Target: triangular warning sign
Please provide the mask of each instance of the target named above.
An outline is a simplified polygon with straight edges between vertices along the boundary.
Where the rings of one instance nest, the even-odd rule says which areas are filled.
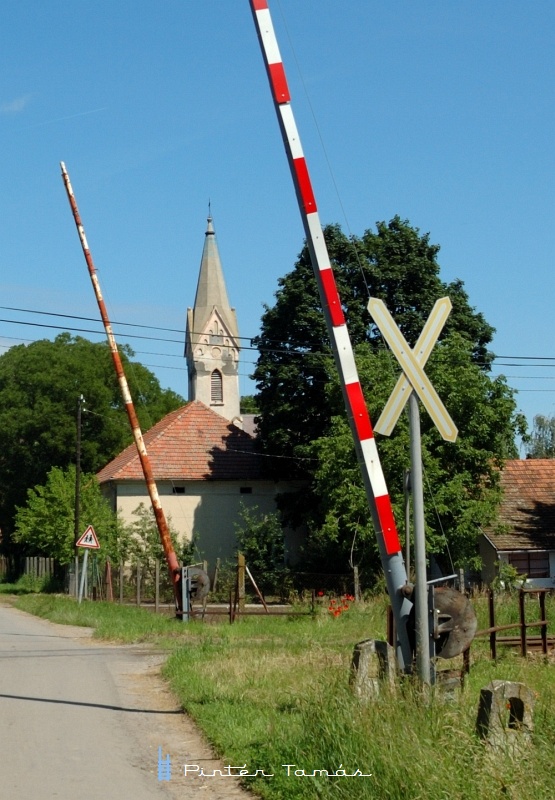
[[[100,546],[97,536],[92,525],[89,525],[76,543],[76,546],[86,548],[94,549],[98,549]]]

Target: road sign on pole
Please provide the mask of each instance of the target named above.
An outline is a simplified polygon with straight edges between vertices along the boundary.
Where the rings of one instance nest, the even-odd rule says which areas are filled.
[[[89,525],[81,536],[76,543],[76,546],[91,549],[99,549],[100,545],[94,529],[92,525]]]
[[[443,438],[451,443],[456,440],[458,432],[454,423],[425,373],[423,368],[440,333],[451,309],[451,302],[449,298],[443,298],[437,301],[413,351],[407,343],[382,300],[371,298],[368,304],[368,309],[381,333],[395,355],[404,373],[399,380],[374,430],[389,436],[413,389],[427,410]]]
[[[427,410],[443,438],[454,443],[458,433],[457,429],[423,369],[451,310],[451,300],[446,297],[436,302],[413,350],[408,345],[382,300],[370,299],[368,309],[381,333],[395,355],[403,371],[375,427],[375,431],[384,435],[390,435],[407,401],[409,405],[409,419],[411,450],[411,486],[413,497],[415,567],[416,574],[415,605],[416,661],[419,676],[424,684],[435,683],[435,643],[430,634],[430,619],[426,565],[426,554],[420,423],[417,395]],[[407,526],[406,537],[409,542],[409,531]]]

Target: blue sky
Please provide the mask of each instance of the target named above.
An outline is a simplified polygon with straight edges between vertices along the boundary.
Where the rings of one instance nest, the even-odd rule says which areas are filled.
[[[264,303],[272,304],[278,278],[290,270],[302,245],[303,231],[247,0],[75,1],[4,0],[0,44],[0,305],[28,311],[0,311],[1,353],[13,343],[57,335],[40,323],[92,329],[99,325],[37,315],[36,311],[98,318],[97,308],[60,177],[59,161],[68,168],[109,311],[113,320],[184,330],[186,309],[194,300],[209,199],[232,306],[236,307],[242,337],[256,336]],[[293,104],[323,223],[336,222],[355,235],[398,213],[439,244],[442,279],[462,278],[472,303],[497,330],[492,349],[500,356],[495,367],[519,391],[518,404],[530,420],[537,413],[555,415],[555,316],[553,312],[555,252],[554,86],[553,49],[555,6],[551,0],[428,0],[273,0],[270,5],[292,93]],[[186,395],[182,334],[145,332],[172,342],[124,338],[166,386]],[[241,392],[252,393],[253,352],[243,351]]]

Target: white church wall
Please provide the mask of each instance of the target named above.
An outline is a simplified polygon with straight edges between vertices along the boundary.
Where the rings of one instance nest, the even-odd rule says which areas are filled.
[[[197,545],[200,557],[213,565],[216,559],[229,559],[235,557],[236,533],[235,523],[241,524],[240,512],[242,507],[255,508],[262,514],[276,512],[276,483],[260,481],[207,481],[170,483],[158,481],[158,490],[165,515],[171,519],[172,528],[176,530],[181,542],[191,540],[193,533],[197,533]],[[132,514],[141,503],[150,508],[150,501],[144,485],[138,482],[126,482],[117,486],[117,495],[111,499],[126,524],[132,523],[136,519]],[[287,538],[292,538],[290,533]]]

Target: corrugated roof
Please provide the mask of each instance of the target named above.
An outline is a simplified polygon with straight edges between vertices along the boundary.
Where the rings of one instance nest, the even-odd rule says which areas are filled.
[[[508,528],[508,533],[497,534],[487,531],[487,536],[498,550],[555,550],[555,459],[528,459],[508,461],[501,475],[501,483],[503,490],[503,498],[500,510],[500,523]]]
[[[217,414],[200,402],[194,401],[167,415],[147,432],[143,436],[154,475],[155,480],[252,480],[261,479],[261,458],[255,453],[255,439]],[[133,480],[143,480],[143,473],[135,444],[131,444],[97,474],[99,482]]]

